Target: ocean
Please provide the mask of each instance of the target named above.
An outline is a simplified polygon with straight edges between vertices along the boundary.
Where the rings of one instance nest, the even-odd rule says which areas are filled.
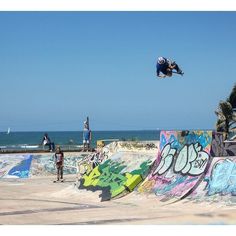
[[[0,132],[0,149],[5,149],[5,148],[9,149],[28,148],[37,148],[41,144],[43,136],[45,132],[11,132],[8,134],[5,132]],[[92,131],[92,147],[96,147],[97,140],[110,139],[118,139],[121,141],[131,140],[135,141],[150,140],[159,140],[160,132],[159,130],[144,130],[140,131]],[[50,137],[51,141],[55,143],[55,145],[82,145],[83,139],[83,131],[60,131],[54,132],[47,131],[49,137]]]

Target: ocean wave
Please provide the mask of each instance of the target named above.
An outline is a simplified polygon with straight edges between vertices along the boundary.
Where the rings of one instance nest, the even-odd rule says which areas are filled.
[[[38,145],[22,145],[19,147],[23,148],[30,149],[38,148],[40,146]]]

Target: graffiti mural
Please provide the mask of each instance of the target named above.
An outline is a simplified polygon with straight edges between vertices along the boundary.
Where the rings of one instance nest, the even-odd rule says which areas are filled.
[[[184,175],[186,174],[193,175],[199,175],[203,173],[204,171],[209,158],[209,154],[206,152],[202,150],[202,146],[198,143],[193,144],[189,145],[184,145],[176,156],[175,155],[177,152],[177,149],[173,148],[171,148],[171,144],[167,144],[164,148],[161,153],[161,159],[160,163],[157,168],[154,172],[153,174],[163,175],[168,169],[172,167],[173,164],[174,173],[180,173]],[[175,156],[175,163],[174,161],[174,157]]]
[[[36,176],[51,175],[56,173],[56,169],[54,159],[54,154],[39,154],[37,155],[33,155],[32,164],[30,174],[32,176]],[[87,157],[88,154],[74,153],[64,153],[64,166],[63,171],[65,175],[68,174],[76,174],[77,172],[77,162]]]
[[[234,196],[236,196],[236,160],[228,159],[221,159],[219,160],[218,160],[212,165],[210,177],[205,180],[209,183],[207,183],[207,188],[206,186],[207,193],[205,193],[209,196],[217,194],[224,195],[230,194]]]
[[[27,155],[7,154],[3,154],[5,155],[0,155],[0,178],[28,178],[32,159],[32,155]]]
[[[94,168],[89,173],[85,173],[80,180],[78,188],[81,189],[85,189],[93,191],[101,190],[102,192],[100,196],[101,197],[101,201],[110,200],[111,198],[124,196],[126,194],[134,190],[134,188],[145,179],[150,170],[150,167],[153,161],[154,156],[148,156],[144,154],[136,153],[117,152],[109,159],[100,164]]]
[[[225,141],[225,138],[223,133],[217,132],[213,132],[212,137],[212,143],[211,152],[211,156],[216,157],[223,157],[232,156],[236,156],[236,142]]]
[[[83,158],[78,161],[77,162],[77,179],[80,179],[86,172],[86,174],[90,173],[93,169],[104,161],[108,159],[110,155],[112,155],[110,151],[106,146],[105,148],[99,149],[94,153],[92,153]]]
[[[212,137],[212,131],[162,131],[160,135],[160,148],[157,159],[152,168],[151,173],[138,190],[140,192],[147,192],[154,191],[156,195],[171,197],[175,197],[179,199],[185,198],[187,196],[193,191],[203,178],[209,166],[210,160],[210,152]]]

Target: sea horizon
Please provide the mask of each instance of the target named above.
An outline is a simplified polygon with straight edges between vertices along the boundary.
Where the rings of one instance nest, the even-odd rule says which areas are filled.
[[[0,132],[0,147],[11,146],[17,146],[28,145],[26,146],[35,145],[41,145],[44,134],[47,133],[52,142],[56,145],[83,145],[83,130],[80,131],[16,131],[8,133],[6,132]],[[136,141],[153,140],[159,140],[160,130],[132,130],[124,131],[118,130],[120,131],[92,131],[92,138],[91,145],[95,148],[97,140],[114,139],[123,141],[130,140]]]
[[[211,130],[215,130],[212,128],[177,128],[158,128],[154,129],[123,129],[117,130],[119,129],[99,130],[95,130],[91,129],[92,132],[118,132],[135,131],[160,131],[165,130],[167,131],[172,130],[176,131],[187,130],[191,131],[198,130],[204,130],[202,131]],[[24,132],[59,132],[81,132],[84,130],[80,129],[82,130],[16,130],[12,131],[11,129],[11,133]],[[5,130],[1,130],[0,133],[7,133],[7,129]]]
[[[42,145],[42,140],[45,133],[48,134],[52,142],[56,145],[83,145],[83,130],[79,131],[14,131],[9,133],[5,132],[0,132],[0,148],[4,148],[9,147],[13,148],[23,146],[38,146]],[[104,140],[135,141],[159,141],[161,129],[157,129],[155,130],[113,130],[107,131],[103,130],[99,131],[92,131],[92,137],[91,146],[96,147],[97,140]],[[200,129],[205,131],[209,131],[213,129]],[[173,130],[175,129],[165,129],[168,130]],[[191,131],[190,129],[187,130]]]

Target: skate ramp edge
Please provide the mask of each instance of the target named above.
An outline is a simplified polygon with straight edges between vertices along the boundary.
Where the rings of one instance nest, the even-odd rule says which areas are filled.
[[[78,184],[78,189],[85,189],[92,192],[101,191],[100,197],[102,202],[103,201],[114,199],[124,196],[132,191],[146,178],[150,171],[151,166],[156,157],[156,152],[151,152],[139,151],[119,151],[111,155],[109,159],[103,161],[100,165],[96,166],[93,170],[88,173],[85,173],[81,178]]]
[[[41,153],[37,154],[32,154],[0,154],[0,178],[31,178],[37,176],[48,176],[56,174],[56,170],[53,153],[47,153],[43,154]],[[77,162],[89,154],[72,153],[64,153],[64,168],[63,170],[65,175],[72,174],[77,174]]]
[[[211,131],[161,131],[160,136],[160,143],[158,155],[152,166],[149,174],[143,183],[138,187],[137,192],[140,194],[155,194],[162,202],[174,202],[186,199],[197,201],[220,201],[230,203],[236,203],[236,143],[223,143],[223,134]]]

